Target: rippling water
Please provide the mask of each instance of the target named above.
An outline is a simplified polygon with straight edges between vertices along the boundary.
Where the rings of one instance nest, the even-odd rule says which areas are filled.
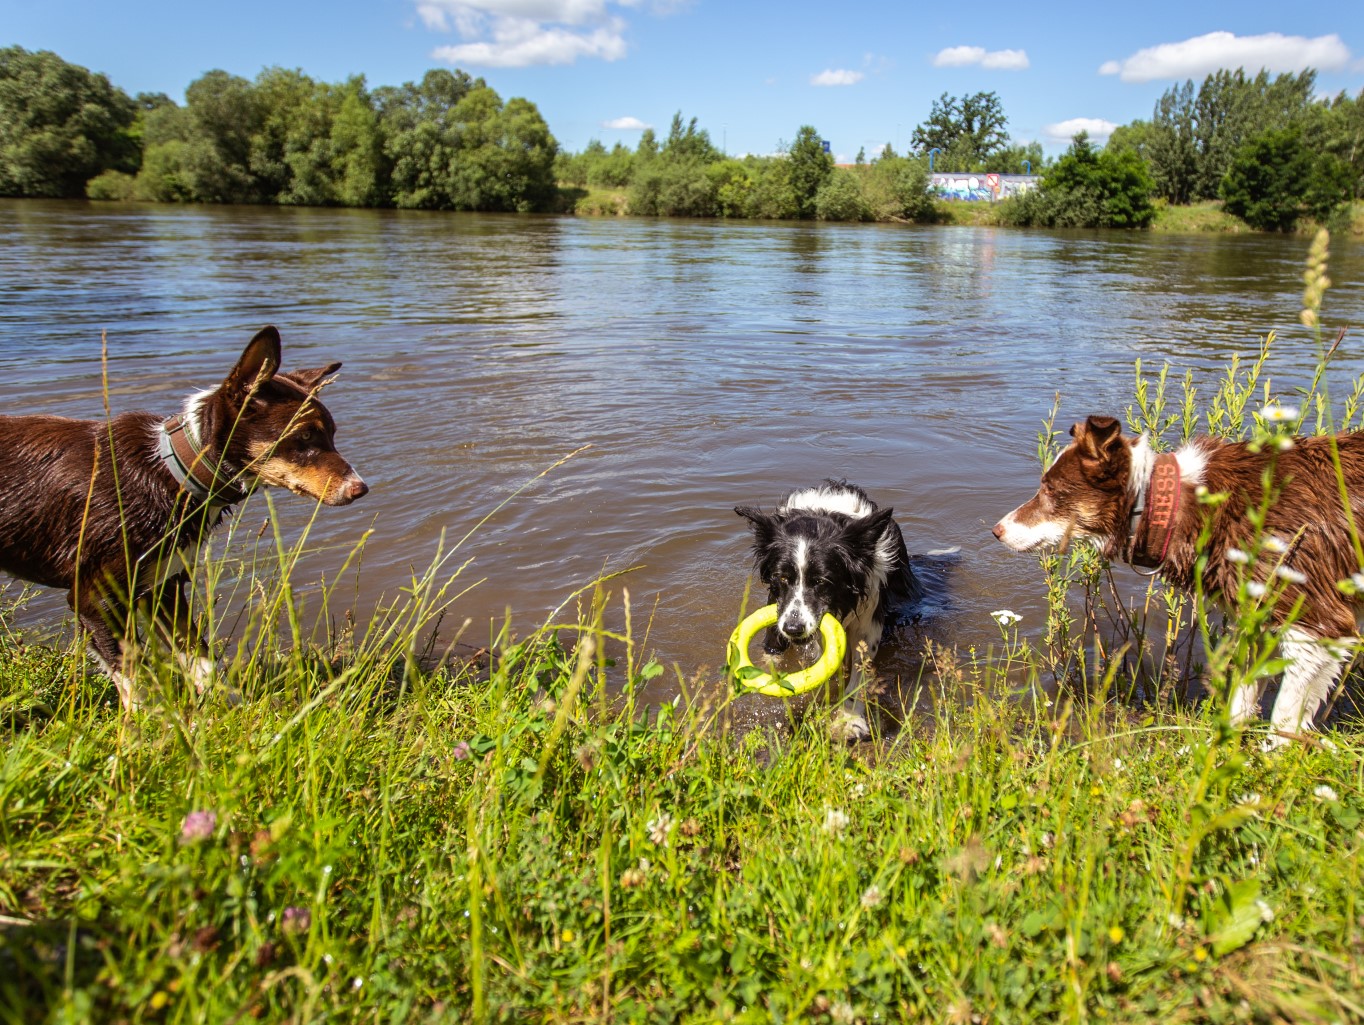
[[[466,542],[469,580],[484,580],[458,603],[479,637],[508,611],[522,633],[600,572],[640,566],[612,588],[630,587],[637,626],[652,613],[647,648],[686,673],[721,662],[748,571],[747,537],[735,503],[771,505],[789,488],[844,476],[895,508],[912,552],[961,546],[927,633],[956,644],[988,644],[998,636],[987,611],[1007,605],[1036,626],[1044,606],[1035,560],[1004,551],[988,528],[1036,487],[1036,431],[1059,391],[1063,426],[1091,412],[1121,413],[1131,398],[1134,358],[1219,373],[1230,353],[1253,353],[1266,330],[1279,331],[1275,380],[1301,379],[1313,363],[1314,342],[1296,322],[1306,238],[564,218],[0,201],[0,411],[102,416],[100,334],[107,331],[113,409],[175,410],[187,391],[217,383],[257,327],[272,322],[283,332],[285,368],[345,361],[326,399],[340,426],[338,445],[372,486],[371,495],[346,510],[322,509],[314,537],[347,544],[374,526],[363,569],[361,605],[393,592],[434,555],[440,535],[460,538],[509,495],[570,451],[591,446],[513,499]],[[1325,320],[1336,326],[1364,320],[1364,251],[1357,242],[1335,242]],[[921,630],[886,648],[882,668],[912,673]],[[1333,372],[1337,390],[1364,367],[1358,338],[1348,339]],[[65,605],[57,598],[39,603],[36,615],[60,619]],[[279,503],[299,523],[309,512],[287,495]]]

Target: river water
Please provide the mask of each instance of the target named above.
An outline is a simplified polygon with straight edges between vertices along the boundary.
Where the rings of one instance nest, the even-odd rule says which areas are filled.
[[[748,536],[734,504],[772,505],[787,489],[845,477],[895,509],[912,553],[957,546],[961,554],[937,582],[925,629],[944,643],[986,646],[999,638],[989,611],[1009,607],[1040,627],[1044,588],[1035,559],[1009,553],[989,535],[994,521],[1036,489],[1036,432],[1059,392],[1062,428],[1092,412],[1119,414],[1131,402],[1134,360],[1194,369],[1206,384],[1232,353],[1253,354],[1264,332],[1277,330],[1276,380],[1302,380],[1316,344],[1298,322],[1305,237],[1030,231],[961,227],[857,226],[462,215],[409,212],[111,205],[0,200],[0,412],[102,416],[101,331],[107,334],[112,408],[173,412],[188,391],[217,384],[256,328],[271,322],[283,333],[285,369],[345,361],[325,398],[339,425],[338,446],[373,488],[358,504],[319,512],[312,540],[347,547],[371,527],[357,601],[362,610],[395,593],[435,556],[440,537],[458,538],[563,456],[590,445],[497,510],[460,549],[471,588],[453,610],[477,642],[508,614],[522,635],[597,574],[638,566],[610,588],[629,587],[637,634],[651,617],[645,648],[687,676],[720,663],[749,572]],[[1364,245],[1334,242],[1325,320],[1333,327],[1364,321]],[[913,673],[922,629],[883,648],[883,672]],[[1364,337],[1351,336],[1331,373],[1337,395],[1364,366]],[[303,500],[284,495],[277,504],[295,527],[308,517]],[[41,599],[28,615],[60,621],[64,602]]]

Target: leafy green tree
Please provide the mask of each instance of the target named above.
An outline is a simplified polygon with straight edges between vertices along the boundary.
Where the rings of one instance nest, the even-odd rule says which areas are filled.
[[[995,92],[979,92],[959,98],[944,93],[933,104],[928,118],[914,129],[911,144],[915,151],[926,155],[932,149],[940,150],[934,161],[934,169],[955,171],[994,170],[993,160],[1007,144],[1007,119],[999,98]]]
[[[906,220],[931,223],[938,215],[929,188],[929,179],[926,160],[894,156],[889,156],[884,155],[862,172],[861,184],[865,201],[871,216],[878,220]]]
[[[1196,92],[1192,80],[1170,88],[1157,103],[1142,153],[1150,165],[1158,194],[1176,204],[1216,197],[1235,153],[1252,137],[1264,131],[1302,124],[1309,112],[1315,87],[1315,72],[1308,69],[1296,75],[1284,73],[1272,79],[1265,70],[1250,78],[1239,68],[1234,71],[1220,70],[1206,77]]]
[[[862,191],[858,177],[854,171],[836,168],[828,179],[821,187],[816,195],[815,208],[817,219],[828,221],[860,221],[868,219],[870,212]]]
[[[1259,230],[1289,231],[1304,212],[1324,221],[1336,207],[1350,198],[1351,173],[1347,164],[1331,153],[1314,154],[1304,141],[1302,130],[1296,126],[1269,130],[1253,138],[1238,150],[1223,180],[1222,193],[1226,210]]]
[[[789,181],[796,205],[796,215],[801,218],[810,218],[816,216],[816,200],[819,191],[833,175],[834,163],[832,155],[824,151],[822,139],[812,126],[801,126],[788,152],[790,169]]]
[[[1081,132],[1075,136],[1069,149],[1044,175],[1040,189],[1006,200],[1001,206],[1001,216],[1005,223],[1045,226],[1139,228],[1148,226],[1156,214],[1151,202],[1153,183],[1145,164],[1133,150],[1099,151],[1089,142],[1087,133]]]
[[[713,192],[716,215],[723,217],[749,217],[755,183],[754,169],[751,162],[734,159],[726,159],[708,166],[706,172]]]
[[[752,166],[753,174],[748,203],[748,217],[760,219],[794,219],[800,215],[799,201],[792,180],[793,163],[787,159],[769,159],[755,162]]]
[[[720,160],[721,156],[711,143],[707,132],[698,128],[695,117],[684,123],[680,111],[674,115],[667,138],[658,146],[651,131],[646,131],[637,152],[628,206],[632,213],[660,216],[713,216],[719,212],[716,201],[715,184],[708,172],[708,166]]]
[[[132,100],[104,76],[67,62],[50,51],[30,52],[17,46],[0,49],[0,195],[63,197],[84,196],[86,182],[107,169],[128,172],[136,170],[138,153],[132,132],[137,110]]]
[[[408,82],[399,87],[383,87],[373,92],[379,115],[386,164],[390,168],[388,189],[392,203],[401,208],[449,209],[453,204],[449,187],[455,156],[458,127],[453,118],[454,107],[474,89],[486,86],[482,79],[475,80],[463,72],[434,69],[427,72],[420,83]]]
[[[589,184],[604,188],[623,188],[629,184],[633,175],[634,153],[618,141],[604,157],[589,168]]]
[[[249,203],[269,201],[268,182],[262,186],[251,166],[253,140],[263,127],[265,113],[250,82],[221,70],[212,70],[191,83],[186,92],[189,132],[186,156],[197,200],[220,203]]]

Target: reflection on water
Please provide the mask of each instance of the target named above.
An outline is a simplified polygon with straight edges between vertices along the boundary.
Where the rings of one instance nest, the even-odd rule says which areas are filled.
[[[285,368],[346,362],[327,400],[340,426],[338,445],[371,484],[371,495],[348,509],[321,511],[315,537],[347,545],[372,524],[361,604],[392,593],[433,556],[439,537],[460,538],[509,495],[570,451],[591,446],[502,508],[466,543],[470,579],[487,578],[459,603],[481,632],[508,609],[523,632],[599,572],[625,568],[637,622],[652,614],[648,647],[686,673],[720,662],[748,573],[747,533],[732,506],[774,503],[787,489],[844,476],[896,510],[911,551],[961,546],[944,603],[925,628],[944,641],[987,646],[999,635],[987,612],[1007,605],[1036,627],[1043,609],[1037,565],[998,546],[988,528],[1036,487],[1036,430],[1059,391],[1063,426],[1093,411],[1121,412],[1130,401],[1133,359],[1218,372],[1229,354],[1251,352],[1268,329],[1280,332],[1276,376],[1299,380],[1311,364],[1314,342],[1295,322],[1306,239],[939,228],[601,220],[399,212],[95,205],[0,200],[0,411],[102,415],[100,334],[107,331],[112,405],[171,412],[189,390],[216,384],[255,328],[274,322],[284,335]],[[1327,321],[1358,324],[1364,311],[1364,254],[1357,243],[1334,243]],[[884,648],[883,669],[915,673],[917,640]],[[1334,366],[1338,383],[1364,368],[1349,351]],[[278,503],[293,524],[310,512],[286,495]],[[54,597],[38,613],[58,617],[65,607]]]

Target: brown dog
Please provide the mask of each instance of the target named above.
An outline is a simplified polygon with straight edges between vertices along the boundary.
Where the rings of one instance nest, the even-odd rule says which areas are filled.
[[[258,331],[220,387],[190,396],[181,413],[168,419],[141,412],[124,413],[105,421],[35,415],[0,418],[0,570],[39,584],[64,589],[104,668],[114,680],[126,708],[137,702],[125,640],[134,637],[133,606],[145,605],[157,630],[180,646],[178,654],[201,690],[208,682],[213,666],[186,613],[184,552],[194,549],[222,519],[223,512],[259,484],[283,487],[329,505],[347,505],[369,489],[334,447],[335,422],[315,394],[340,364],[279,374],[280,336],[273,326]]]
[[[1281,627],[1300,599],[1299,617],[1283,633],[1279,651],[1288,662],[1270,720],[1280,734],[1311,728],[1356,641],[1355,600],[1339,587],[1361,571],[1339,492],[1329,437],[1298,437],[1286,451],[1254,451],[1246,444],[1199,437],[1174,453],[1156,454],[1145,438],[1124,438],[1117,419],[1093,415],[1070,430],[1074,440],[1043,475],[1039,492],[993,527],[994,536],[1016,551],[1063,547],[1070,538],[1087,539],[1099,546],[1106,557],[1157,569],[1171,583],[1188,589],[1193,584],[1200,532],[1209,525],[1204,583],[1215,595],[1235,601],[1244,575],[1253,594],[1283,588],[1271,611],[1272,622]],[[1341,434],[1334,439],[1351,507],[1364,499],[1364,434]],[[1231,698],[1232,721],[1243,722],[1258,712],[1261,684],[1248,683]],[[1249,513],[1262,505],[1264,474],[1272,467],[1276,496],[1258,533]],[[1216,506],[1201,504],[1195,494],[1200,487],[1227,498]]]

